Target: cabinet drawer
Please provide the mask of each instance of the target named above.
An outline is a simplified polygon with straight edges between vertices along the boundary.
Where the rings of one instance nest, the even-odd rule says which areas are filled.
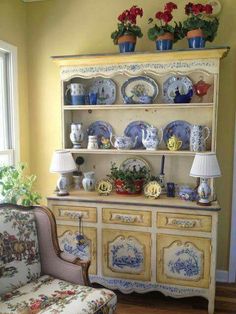
[[[125,209],[119,209],[103,208],[102,217],[104,223],[115,224],[130,225],[141,226],[145,226],[150,227],[151,225],[151,212],[149,211],[141,211]]]
[[[57,220],[59,220],[78,221],[80,215],[81,217],[81,214],[83,218],[82,218],[84,222],[97,222],[97,212],[95,207],[77,206],[56,205],[52,205],[52,210]]]
[[[157,227],[160,228],[164,228],[182,230],[191,230],[198,231],[211,232],[212,226],[212,217],[210,216],[196,215],[187,214],[167,213],[158,213],[157,216]]]

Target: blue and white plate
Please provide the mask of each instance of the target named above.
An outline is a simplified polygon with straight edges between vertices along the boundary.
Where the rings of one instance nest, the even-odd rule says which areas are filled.
[[[182,142],[182,144],[181,149],[185,149],[185,150],[189,149],[190,142],[190,138],[191,124],[185,121],[179,120],[177,120],[170,123],[164,128],[163,137],[166,144],[167,144],[168,139],[174,135],[178,137]]]
[[[151,78],[147,76],[137,76],[139,77],[134,77],[129,79],[123,84],[121,88],[121,92],[124,102],[124,103],[133,104],[137,104],[148,103],[153,102],[157,95],[158,95],[159,89],[157,83]],[[146,100],[147,102],[144,101]]]
[[[143,121],[134,121],[130,123],[129,123],[124,132],[125,135],[132,138],[134,142],[136,137],[138,137],[137,142],[134,148],[135,149],[143,149],[144,147],[144,146],[142,142],[142,131],[143,129],[146,135],[146,129],[151,125]]]
[[[193,84],[189,77],[185,76],[170,76],[163,84],[163,90],[164,100],[168,103],[174,103],[174,100],[176,96],[176,92],[178,91],[181,95],[185,95],[192,90],[193,90]]]
[[[89,89],[89,92],[97,93],[97,104],[100,105],[104,104],[105,105],[109,105],[114,103],[116,99],[116,85],[114,81],[110,79],[102,79],[98,78],[100,79],[95,79]]]
[[[88,127],[87,132],[88,135],[96,135],[98,140],[98,142],[99,148],[102,143],[101,142],[101,137],[110,138],[111,135],[113,130],[111,125],[108,123],[104,121],[95,121]]]

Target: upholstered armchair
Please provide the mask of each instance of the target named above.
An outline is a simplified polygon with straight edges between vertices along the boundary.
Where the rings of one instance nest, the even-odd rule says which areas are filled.
[[[57,239],[56,225],[54,217],[50,210],[46,208],[38,206],[33,206],[28,208],[16,205],[0,204],[0,314],[20,313],[22,314],[49,313],[76,314],[85,313],[110,314],[114,312],[116,304],[116,296],[112,291],[105,289],[95,289],[90,286],[88,276],[89,261],[82,261],[69,255],[64,254],[59,247]]]

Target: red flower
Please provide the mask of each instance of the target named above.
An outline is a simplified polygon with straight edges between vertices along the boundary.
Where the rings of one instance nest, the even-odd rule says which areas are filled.
[[[124,22],[126,17],[126,16],[123,12],[122,14],[118,16],[118,20],[121,22]]]
[[[157,12],[155,16],[158,20],[162,20],[163,18],[164,13],[160,11],[158,12]]]
[[[129,22],[132,24],[136,24],[136,21],[138,14],[141,18],[143,15],[143,9],[138,7],[135,5],[128,10],[125,10],[123,13],[118,16],[118,20],[122,23]]]
[[[164,11],[163,16],[163,18],[162,18],[165,23],[167,24],[171,21],[173,17],[171,13],[168,11]]]
[[[195,15],[201,14],[203,12],[204,8],[205,7],[201,4],[195,4],[197,5],[193,5],[192,8],[192,13]]]
[[[192,11],[193,3],[189,2],[185,7],[185,14],[188,15],[191,13],[192,13]]]
[[[213,9],[212,6],[213,5],[207,4],[206,4],[204,8],[205,13],[208,14],[212,14]]]
[[[176,4],[172,2],[168,2],[168,4],[167,2],[164,8],[164,11],[168,11],[171,12],[175,9],[177,9],[177,5]]]

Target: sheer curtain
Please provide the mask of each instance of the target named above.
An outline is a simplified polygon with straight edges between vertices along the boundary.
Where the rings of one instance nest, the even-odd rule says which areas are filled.
[[[0,166],[3,164],[12,164],[13,158],[13,153],[11,139],[10,115],[9,96],[9,83],[8,66],[9,66],[8,62],[9,56],[7,52],[0,51]]]

